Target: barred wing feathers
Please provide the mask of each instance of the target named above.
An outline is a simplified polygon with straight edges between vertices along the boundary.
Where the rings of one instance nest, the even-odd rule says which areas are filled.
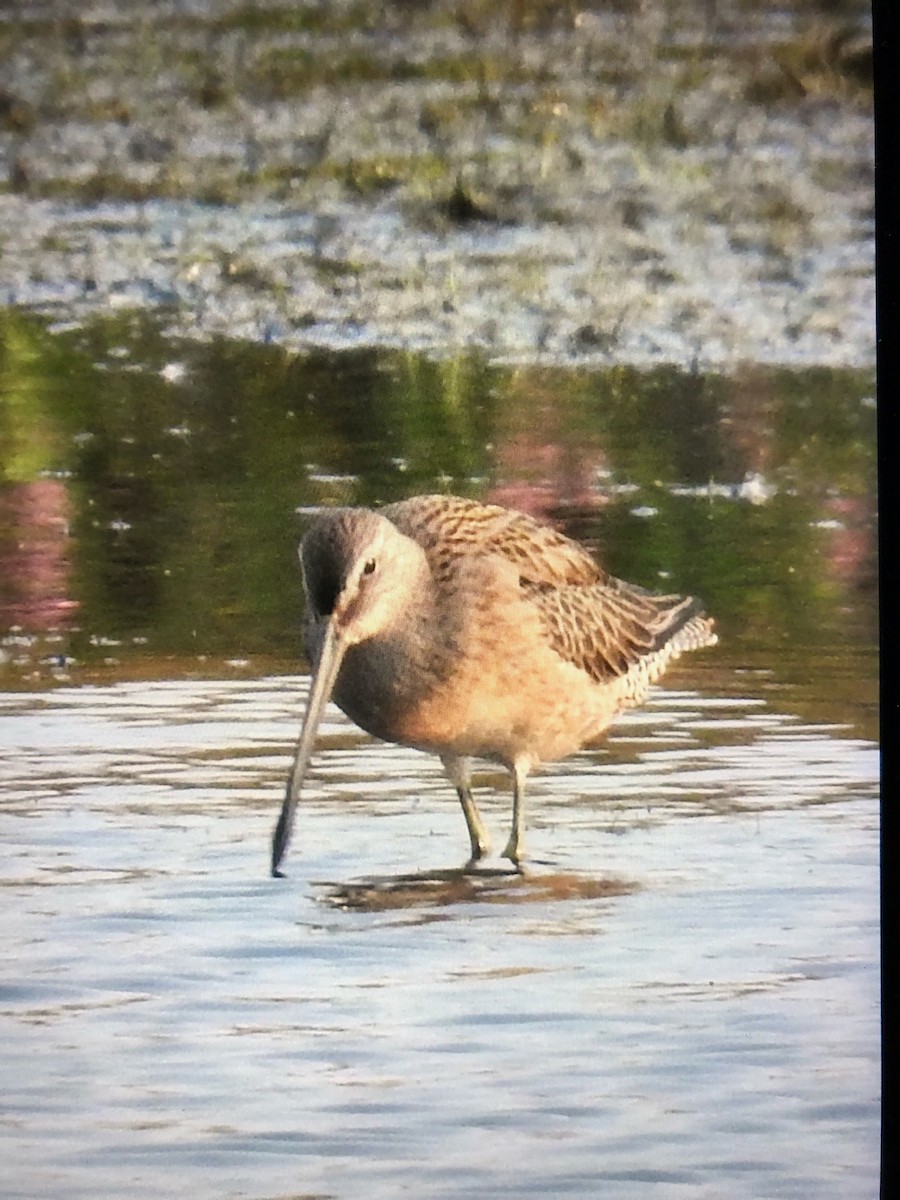
[[[386,506],[379,511],[403,533],[423,547],[436,579],[444,580],[459,557],[497,555],[516,566],[522,578],[532,583],[558,586],[596,583],[606,578],[605,573],[583,547],[552,528],[523,513],[458,497],[435,495],[418,497]]]
[[[659,596],[609,576],[604,582],[584,587],[574,586],[555,588],[523,582],[524,591],[539,612],[549,644],[560,657],[586,672],[597,684],[616,684],[623,703],[639,703],[672,661],[684,652],[716,644],[712,620],[705,616],[698,601],[691,597]]]

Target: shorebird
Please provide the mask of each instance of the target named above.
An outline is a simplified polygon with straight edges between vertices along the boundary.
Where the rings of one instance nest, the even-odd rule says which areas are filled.
[[[305,642],[314,673],[282,809],[273,835],[271,869],[277,877],[290,839],[297,802],[311,759],[319,720],[330,697],[350,719],[374,737],[437,754],[459,797],[468,830],[472,863],[490,852],[489,837],[471,792],[471,759],[489,759],[508,768],[513,782],[512,828],[503,855],[518,865],[524,858],[524,795],[527,776],[539,763],[560,759],[599,739],[620,710],[640,703],[671,661],[683,652],[715,644],[713,625],[695,598],[656,594],[611,576],[581,545],[524,513],[452,496],[432,495],[412,498],[379,509],[339,508],[322,511],[301,541],[300,556],[306,601]]]

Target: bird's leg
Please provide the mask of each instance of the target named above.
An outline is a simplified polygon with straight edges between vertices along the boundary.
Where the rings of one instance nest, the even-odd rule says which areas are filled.
[[[490,852],[490,839],[472,795],[471,790],[468,786],[458,786],[457,791],[466,821],[471,845],[471,862],[477,861]]]
[[[462,758],[441,757],[447,775],[456,788],[466,822],[470,839],[471,851],[470,862],[475,862],[490,852],[490,838],[472,795],[468,761]]]
[[[503,851],[503,856],[509,859],[518,866],[526,856],[524,841],[524,801],[525,783],[531,764],[525,759],[516,759],[512,768],[514,793],[513,798],[513,815],[511,831],[507,844]]]

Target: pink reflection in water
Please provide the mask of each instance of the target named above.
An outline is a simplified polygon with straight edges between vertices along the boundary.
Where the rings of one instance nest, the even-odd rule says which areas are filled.
[[[578,450],[560,443],[540,442],[525,434],[518,434],[499,446],[497,452],[498,481],[487,494],[486,501],[499,504],[546,519],[558,516],[561,511],[592,511],[606,503],[606,497],[597,489],[596,480],[605,465],[603,457],[594,447]]]
[[[71,565],[68,556],[70,502],[64,482],[57,480],[12,483],[0,490],[0,621],[6,627],[17,626],[32,632],[48,631],[65,624],[78,602],[68,596]]]
[[[829,498],[825,506],[827,526],[831,533],[826,554],[831,573],[839,581],[857,587],[873,586],[875,582],[876,566],[875,545],[875,516],[870,498],[853,496],[836,496]]]

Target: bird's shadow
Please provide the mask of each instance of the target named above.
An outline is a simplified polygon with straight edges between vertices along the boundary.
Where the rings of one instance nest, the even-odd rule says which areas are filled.
[[[538,872],[530,869],[473,867],[468,865],[458,868],[449,868],[394,875],[371,876],[343,883],[322,881],[314,885],[327,905],[344,911],[371,912],[444,907],[465,904],[520,904],[603,899],[627,894],[638,889],[635,882],[611,876],[599,877],[561,871]]]

